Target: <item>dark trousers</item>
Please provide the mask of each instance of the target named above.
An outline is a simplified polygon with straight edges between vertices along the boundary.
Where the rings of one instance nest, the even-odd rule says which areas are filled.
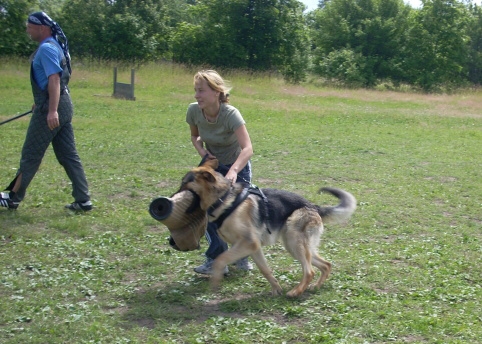
[[[208,258],[214,259],[222,253],[228,249],[228,245],[218,236],[217,231],[217,225],[213,223],[208,223],[207,228],[206,234],[205,236],[209,244],[208,249],[205,254]],[[244,183],[248,186],[250,185],[252,176],[251,165],[249,161],[246,166],[238,174],[237,178],[237,182]],[[217,172],[226,175],[229,170],[230,166],[221,165]]]
[[[38,170],[47,149],[51,142],[57,159],[63,167],[72,183],[72,195],[75,201],[80,202],[84,202],[90,200],[87,181],[81,161],[76,149],[73,127],[71,122],[72,118],[72,111],[60,112],[61,105],[68,106],[70,100],[62,96],[59,106],[59,116],[60,126],[53,130],[49,130],[46,119],[46,113],[42,111],[34,111],[27,132],[26,138],[23,146],[19,169],[15,178],[11,183],[7,190],[12,190],[17,178],[21,173],[21,182],[20,187],[13,197],[15,201],[22,201],[25,196],[27,188]]]

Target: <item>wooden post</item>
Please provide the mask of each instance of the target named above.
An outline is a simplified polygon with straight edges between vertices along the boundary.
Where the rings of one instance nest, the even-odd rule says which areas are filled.
[[[114,85],[113,83],[114,87],[114,94],[116,94],[116,90],[117,78],[117,67],[114,67]]]
[[[133,69],[131,69],[131,96],[133,100],[135,100],[134,93],[135,77],[135,70]]]

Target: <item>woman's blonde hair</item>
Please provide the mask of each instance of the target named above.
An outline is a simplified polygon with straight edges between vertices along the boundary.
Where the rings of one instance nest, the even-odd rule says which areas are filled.
[[[214,70],[203,70],[196,73],[194,77],[194,84],[200,80],[205,80],[210,88],[215,91],[220,92],[219,99],[220,103],[229,103],[229,93],[232,87]]]

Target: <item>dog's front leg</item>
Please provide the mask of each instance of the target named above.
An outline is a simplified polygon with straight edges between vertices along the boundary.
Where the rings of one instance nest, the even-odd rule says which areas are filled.
[[[282,295],[283,292],[281,287],[276,279],[273,275],[271,270],[268,266],[267,261],[261,248],[258,251],[254,252],[251,256],[253,260],[256,264],[263,275],[268,281],[270,283],[272,290],[272,295],[275,296]]]
[[[213,263],[213,272],[211,276],[211,288],[215,290],[218,289],[223,278],[224,274],[224,268],[244,257],[250,256],[251,251],[245,248],[250,246],[239,242],[234,244],[231,248],[224,252],[215,259]]]
[[[235,255],[236,251],[231,248],[217,257],[214,261],[212,267],[212,274],[210,280],[211,288],[214,290],[218,290],[224,275],[224,268],[234,262],[239,258]]]
[[[228,264],[225,264],[222,260],[218,259],[219,257],[213,262],[212,269],[212,274],[210,278],[210,282],[211,288],[212,290],[217,291],[219,288],[224,275],[224,267]]]

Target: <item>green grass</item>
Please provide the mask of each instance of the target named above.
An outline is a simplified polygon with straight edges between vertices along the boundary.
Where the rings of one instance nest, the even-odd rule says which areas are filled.
[[[233,72],[222,73],[233,83],[232,102],[243,114],[256,151],[253,158],[254,184],[294,191],[321,205],[332,205],[337,199],[316,193],[321,186],[342,187],[357,196],[358,209],[348,225],[327,227],[319,251],[333,263],[333,274],[319,291],[306,293],[298,299],[271,297],[269,284],[256,269],[249,274],[232,269],[217,293],[210,291],[208,280],[191,270],[202,262],[207,243],[203,240],[201,251],[180,254],[167,245],[168,230],[150,217],[146,209],[154,197],[167,196],[176,190],[184,173],[200,161],[191,144],[184,111],[193,100],[192,70],[174,65],[164,64],[140,67],[136,72],[136,102],[112,99],[113,66],[76,65],[71,86],[76,113],[74,120],[78,149],[86,170],[96,210],[76,216],[62,208],[71,201],[69,181],[50,148],[18,211],[0,210],[0,343],[407,343],[478,343],[482,335],[482,156],[482,92],[467,92],[450,96],[319,88],[312,85],[291,86],[274,77]],[[28,63],[2,61],[0,91],[0,121],[31,108]],[[1,149],[0,182],[5,187],[15,175],[29,116],[0,126]],[[301,279],[300,267],[279,244],[265,250],[269,264],[286,292]],[[120,70],[119,82],[130,82],[130,69]]]

